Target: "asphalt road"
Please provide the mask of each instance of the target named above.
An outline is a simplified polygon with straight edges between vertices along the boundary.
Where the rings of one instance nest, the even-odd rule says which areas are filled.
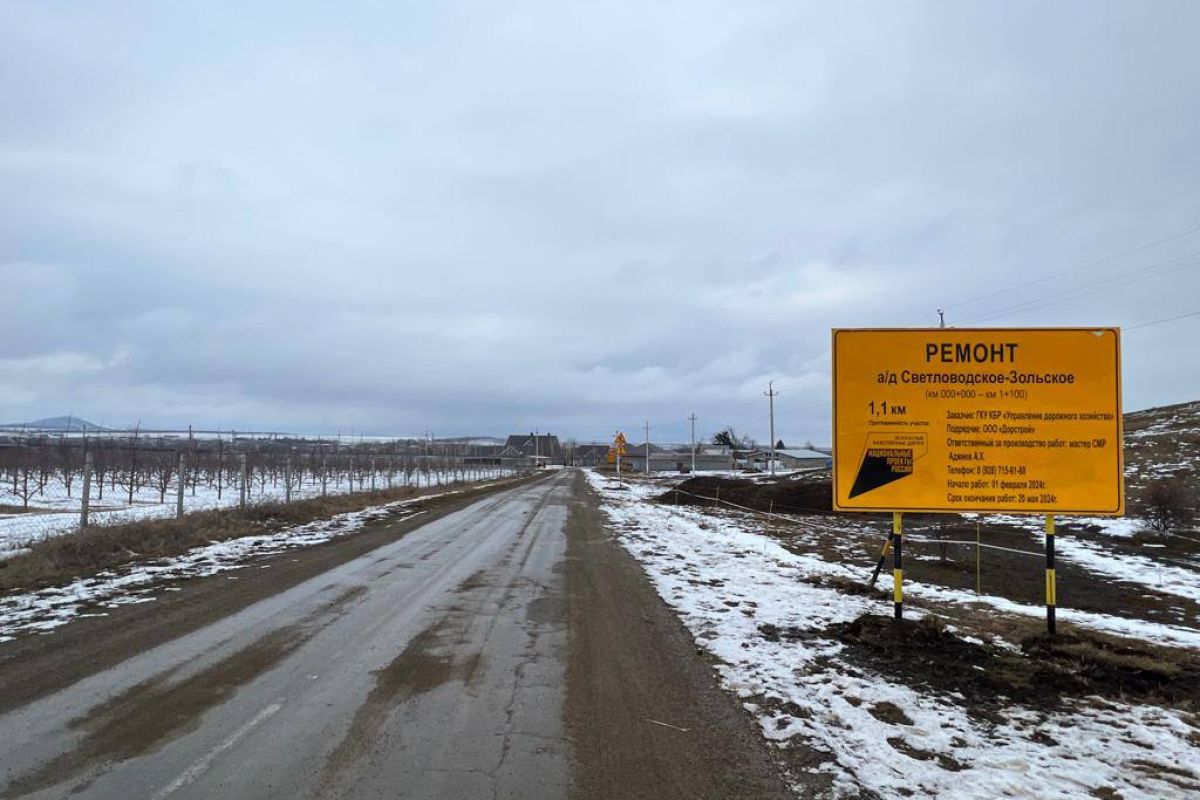
[[[731,700],[719,692],[686,635],[602,526],[582,477],[569,471],[484,498],[264,598],[88,674],[9,710],[0,717],[0,798],[386,798],[749,797],[784,797],[775,769]],[[278,566],[268,562],[208,581],[270,581]],[[680,722],[676,729],[647,724],[650,715]],[[149,616],[149,606],[130,612],[130,625]],[[49,671],[57,654],[40,654]],[[627,637],[625,618],[638,621]],[[607,597],[609,584],[623,597]]]

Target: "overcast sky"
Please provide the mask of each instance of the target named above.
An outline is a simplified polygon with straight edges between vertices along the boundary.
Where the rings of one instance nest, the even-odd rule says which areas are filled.
[[[589,440],[651,421],[653,439],[686,440],[689,412],[705,437],[728,423],[766,440],[766,381],[777,380],[778,433],[789,442],[829,442],[829,327],[936,324],[939,306],[953,325],[1137,325],[1200,310],[1200,4],[1192,2],[967,3],[635,2],[2,2],[0,21],[0,422],[72,413],[103,423],[397,434],[500,434],[537,428]],[[1124,347],[1126,409],[1200,398],[1200,315],[1126,331]]]

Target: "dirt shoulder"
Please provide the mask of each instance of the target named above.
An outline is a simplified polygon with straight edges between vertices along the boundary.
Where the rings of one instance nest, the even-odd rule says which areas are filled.
[[[576,800],[598,800],[610,798],[673,800],[793,798],[766,746],[747,715],[718,686],[709,660],[699,653],[688,631],[652,588],[642,569],[608,531],[596,498],[582,473],[577,473],[568,534],[567,579],[571,636],[568,669],[567,720],[575,757],[572,796]]]
[[[0,681],[6,688],[0,695],[0,713],[6,712],[114,666],[138,654],[203,627],[385,545],[434,520],[464,508],[482,498],[521,483],[510,481],[416,501],[423,514],[400,522],[378,524],[353,535],[310,547],[250,561],[257,569],[253,581],[230,581],[223,575],[166,583],[154,602],[116,607],[101,617],[80,618],[48,635],[31,635],[0,645]]]

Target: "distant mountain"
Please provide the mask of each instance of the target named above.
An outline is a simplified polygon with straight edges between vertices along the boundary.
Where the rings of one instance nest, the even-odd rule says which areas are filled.
[[[77,417],[60,416],[23,423],[0,425],[0,428],[34,431],[93,433],[106,432],[108,429]]]

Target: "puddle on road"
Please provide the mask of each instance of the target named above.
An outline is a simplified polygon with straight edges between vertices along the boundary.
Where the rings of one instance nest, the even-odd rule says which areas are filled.
[[[347,605],[366,594],[366,586],[349,587],[294,625],[278,629],[194,674],[175,681],[170,680],[180,668],[166,670],[101,703],[68,724],[72,730],[84,732],[77,746],[8,784],[0,798],[8,800],[76,780],[72,795],[84,790],[115,764],[155,752],[168,743],[198,728],[204,714],[227,701],[239,689],[270,670],[344,613]]]

